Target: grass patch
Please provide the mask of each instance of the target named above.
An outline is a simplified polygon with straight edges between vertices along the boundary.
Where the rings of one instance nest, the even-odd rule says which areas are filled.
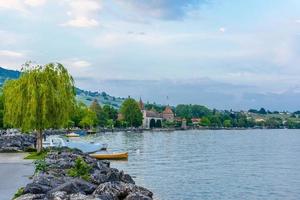
[[[21,189],[20,187],[14,195],[13,200],[21,196],[22,194],[23,196],[24,191],[24,187],[21,187]]]
[[[24,158],[24,159],[28,159],[39,160],[45,159],[46,156],[48,152],[44,150],[38,153],[39,152],[31,152],[29,155]]]

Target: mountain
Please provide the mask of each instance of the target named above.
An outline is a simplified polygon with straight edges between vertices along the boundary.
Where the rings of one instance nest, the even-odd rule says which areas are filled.
[[[21,73],[19,71],[11,70],[0,67],[0,85],[4,85],[2,84],[6,81],[4,80],[11,79],[17,79],[20,75]]]
[[[119,108],[124,100],[124,98],[110,96],[110,95],[104,92],[97,92],[87,91],[76,87],[75,89],[76,93],[76,99],[83,102],[84,103],[89,106],[94,99],[97,99],[100,104],[105,105],[110,105],[114,107],[115,108]],[[13,79],[17,79],[21,75],[20,71],[5,69],[7,68],[0,67],[0,86],[4,85],[5,80]]]

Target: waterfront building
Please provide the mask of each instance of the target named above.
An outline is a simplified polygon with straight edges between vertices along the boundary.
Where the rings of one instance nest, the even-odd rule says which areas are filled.
[[[139,105],[139,106],[143,115],[143,120],[142,127],[147,129],[157,127],[161,127],[163,118],[163,116],[160,112],[159,114],[153,107],[151,110],[146,110],[144,106],[144,104],[140,98]]]
[[[170,122],[174,122],[175,115],[174,114],[170,106],[167,106],[163,112],[162,115],[163,119]]]

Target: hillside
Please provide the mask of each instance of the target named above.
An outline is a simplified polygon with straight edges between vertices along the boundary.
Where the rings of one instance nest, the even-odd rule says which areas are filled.
[[[122,103],[124,99],[125,98],[115,97],[111,96],[104,92],[97,92],[87,91],[79,88],[75,88],[76,92],[76,99],[80,101],[81,101],[87,105],[90,105],[93,100],[96,99],[103,105],[110,105],[114,107],[115,108],[119,108]],[[20,76],[21,72],[20,71],[5,69],[7,68],[0,67],[0,86],[2,86],[5,81],[5,80],[12,79],[16,79]]]

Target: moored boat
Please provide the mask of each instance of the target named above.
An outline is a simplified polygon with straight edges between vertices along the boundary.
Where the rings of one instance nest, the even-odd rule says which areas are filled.
[[[106,154],[102,153],[98,153],[88,154],[92,157],[98,159],[108,159],[115,160],[124,159],[128,159],[128,152],[121,152],[119,153],[108,153]]]

